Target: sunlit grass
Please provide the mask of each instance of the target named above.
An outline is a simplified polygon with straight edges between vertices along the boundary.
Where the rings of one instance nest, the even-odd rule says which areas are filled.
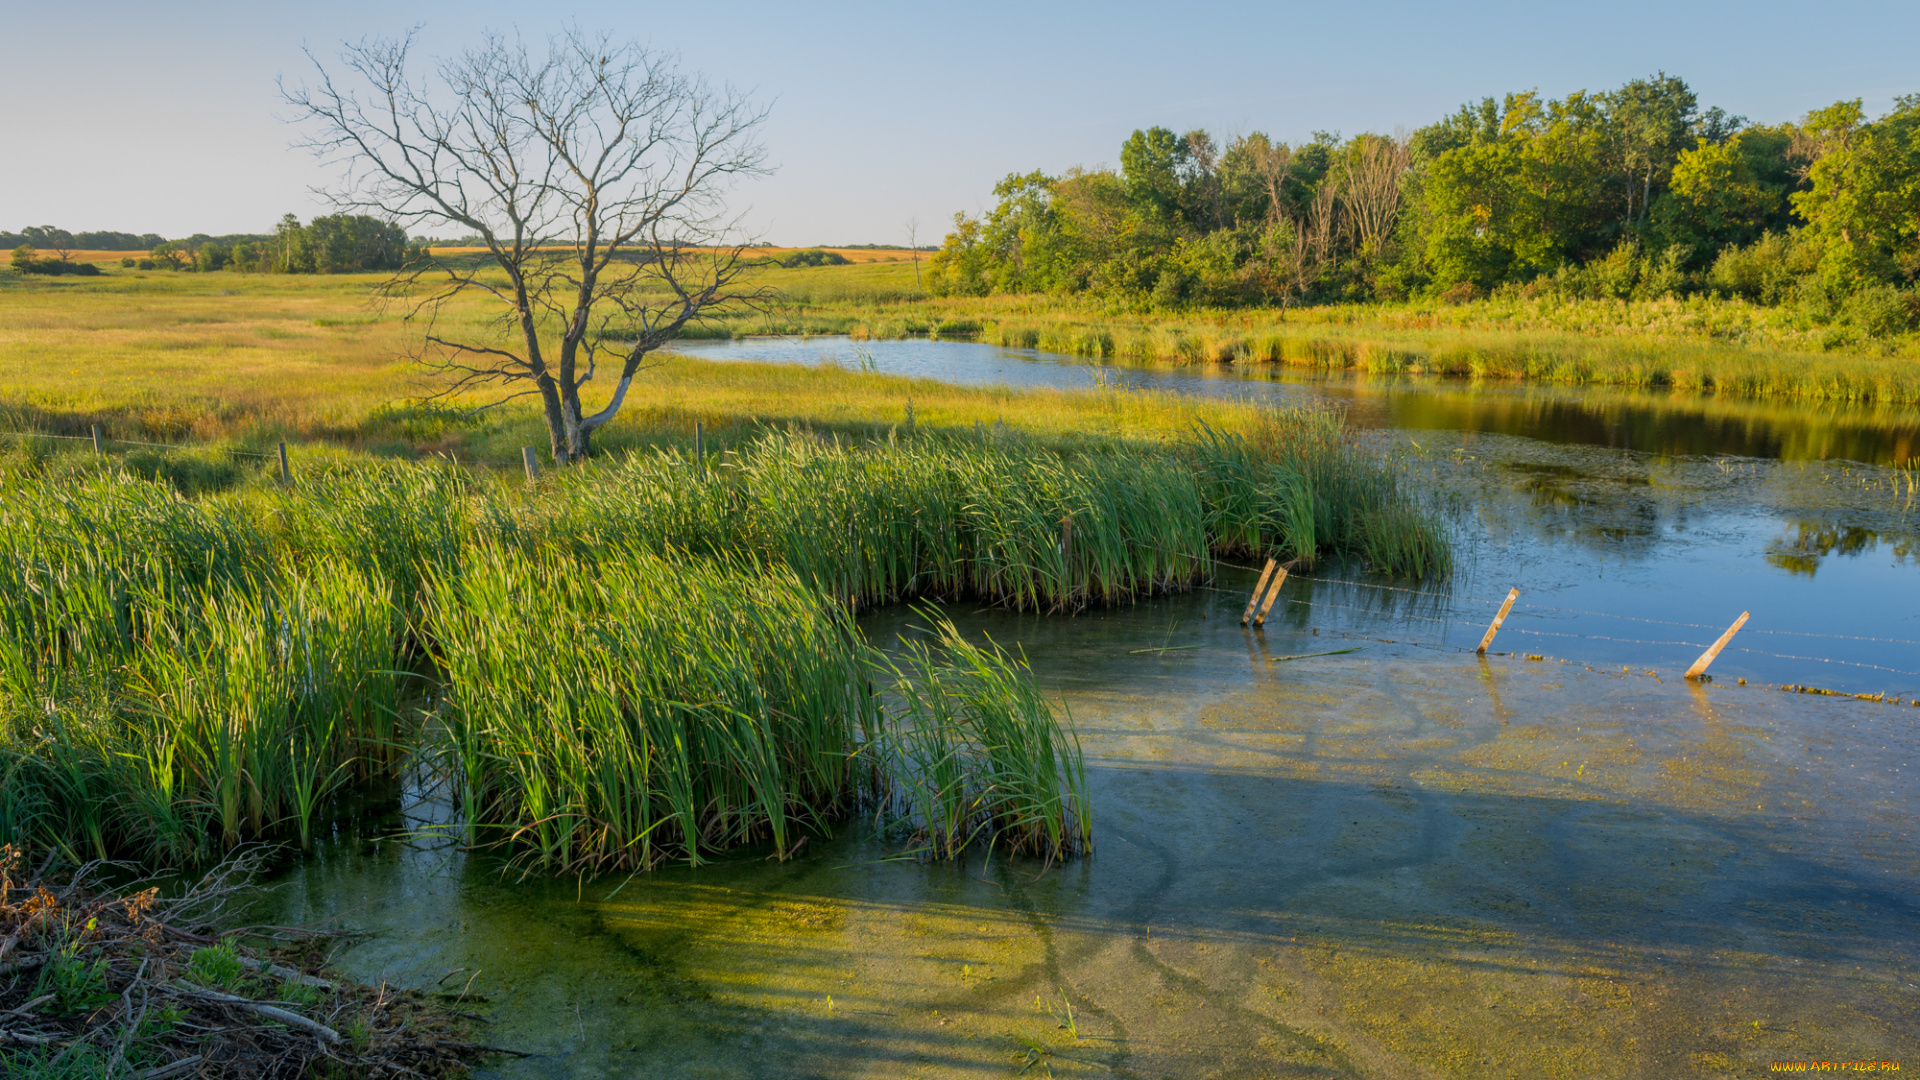
[[[922,597],[969,599],[1050,612],[1123,602],[1203,580],[1215,553],[1269,553],[1301,562],[1336,554],[1413,578],[1447,572],[1446,536],[1404,488],[1400,470],[1348,442],[1336,417],[1308,411],[1264,414],[1246,430],[1168,443],[1091,443],[1068,450],[1008,429],[909,430],[862,442],[805,430],[771,431],[700,462],[674,449],[620,456],[525,483],[446,462],[302,461],[290,489],[269,471],[145,480],[87,448],[8,459],[0,502],[0,840],[82,857],[185,864],[250,840],[310,842],[347,790],[373,791],[416,763],[451,785],[465,841],[504,848],[532,870],[580,872],[644,867],[766,840],[780,855],[865,800],[891,806],[942,857],[977,839],[1051,859],[1086,847],[1090,818],[1076,745],[1014,659],[955,637],[885,662],[852,627],[855,607]],[[938,773],[935,803],[911,794]]]

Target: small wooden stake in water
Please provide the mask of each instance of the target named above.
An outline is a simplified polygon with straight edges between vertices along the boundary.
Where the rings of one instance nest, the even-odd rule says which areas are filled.
[[[281,482],[285,485],[291,486],[292,482],[286,442],[282,441],[277,444],[277,459]]]
[[[1492,644],[1498,631],[1517,599],[1519,592],[1517,588],[1512,588],[1499,611],[1493,620],[1476,651],[1478,655],[1484,655]]]
[[[1689,680],[1696,680],[1703,674],[1749,618],[1749,613],[1744,612],[1719,638],[1716,642],[1703,653],[1685,673],[1684,677]]]
[[[1271,585],[1261,608],[1254,620],[1254,626],[1263,626],[1280,593],[1287,576],[1286,568],[1280,568]]]
[[[537,481],[539,470],[534,447],[529,445],[522,448],[523,463],[526,475],[527,482],[531,484]]]
[[[1266,563],[1255,589],[1248,601],[1240,624],[1246,627],[1252,618],[1264,594],[1267,585],[1276,567],[1275,561],[1269,557]]]
[[[103,455],[101,430],[98,424],[91,425],[91,432],[93,447],[97,456]]]

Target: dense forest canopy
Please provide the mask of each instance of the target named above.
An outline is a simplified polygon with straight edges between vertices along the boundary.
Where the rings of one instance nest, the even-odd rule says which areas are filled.
[[[1201,129],[1181,135],[1160,127],[1134,132],[1120,148],[1120,167],[1009,175],[994,190],[996,204],[983,216],[960,214],[930,266],[933,288],[943,293],[1088,292],[1130,308],[1473,297],[1507,287],[1586,297],[1657,297],[1707,291],[1759,301],[1839,305],[1863,297],[1910,321],[1920,264],[1920,95],[1898,99],[1892,112],[1869,123],[1859,101],[1837,103],[1790,124],[1760,125],[1700,105],[1684,80],[1661,74],[1607,92],[1547,100],[1532,92],[1485,99],[1408,135],[1317,135],[1295,147],[1255,132],[1223,142]]]

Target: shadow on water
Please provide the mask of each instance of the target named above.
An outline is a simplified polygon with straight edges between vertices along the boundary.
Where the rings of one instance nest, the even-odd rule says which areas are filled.
[[[1912,838],[1914,724],[1899,711],[1390,647],[1286,663],[1271,658],[1311,650],[1312,630],[1276,624],[1257,634],[1209,624],[1206,599],[1177,598],[1094,621],[961,613],[961,625],[1027,651],[1045,687],[1070,705],[1088,751],[1099,847],[1091,858],[1051,868],[997,857],[921,866],[859,821],[789,864],[745,852],[709,866],[599,882],[514,882],[455,852],[344,843],[295,871],[272,901],[276,923],[348,912],[351,924],[383,932],[343,954],[349,971],[406,985],[465,984],[490,994],[491,1040],[540,1055],[494,1067],[497,1076],[872,1077],[1010,1075],[1030,1061],[1060,1075],[1178,1076],[1545,1075],[1711,1075],[1802,1052],[1898,1058],[1920,1018],[1920,996],[1902,987],[1920,932]],[[1134,657],[1137,639],[1163,639],[1172,615],[1207,647],[1184,653]],[[883,612],[864,621],[877,642],[900,620]]]

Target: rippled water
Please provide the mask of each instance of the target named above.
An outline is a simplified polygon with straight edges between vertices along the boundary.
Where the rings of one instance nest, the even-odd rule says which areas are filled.
[[[495,1022],[487,1040],[535,1054],[489,1067],[489,1075],[524,1077],[1425,1076],[1748,1076],[1775,1060],[1914,1060],[1920,1021],[1920,876],[1914,819],[1920,688],[1920,597],[1913,499],[1894,486],[1901,421],[1724,405],[1707,421],[1702,405],[1549,390],[1233,379],[1133,370],[1109,375],[1135,385],[1350,402],[1354,418],[1449,497],[1464,554],[1453,585],[1411,588],[1331,565],[1297,574],[1266,628],[1238,625],[1253,572],[1226,565],[1207,589],[1067,619],[953,608],[960,627],[1024,649],[1042,686],[1072,712],[1089,756],[1098,852],[1062,867],[974,856],[963,865],[919,865],[855,820],[787,864],[747,851],[716,865],[599,882],[519,882],[449,847],[342,837],[287,875],[265,914],[283,923],[329,917],[378,934],[343,951],[345,970],[410,986],[469,984]],[[866,345],[876,368],[964,381],[1085,385],[1087,366],[949,342]],[[1703,686],[1678,678],[1703,644],[1744,609],[1753,617]],[[700,354],[811,361],[850,342],[702,345]],[[1470,652],[1509,586],[1521,599],[1488,658]],[[1781,692],[1781,683],[1900,695],[1901,704]],[[873,640],[892,641],[913,616],[895,608],[864,617]]]

